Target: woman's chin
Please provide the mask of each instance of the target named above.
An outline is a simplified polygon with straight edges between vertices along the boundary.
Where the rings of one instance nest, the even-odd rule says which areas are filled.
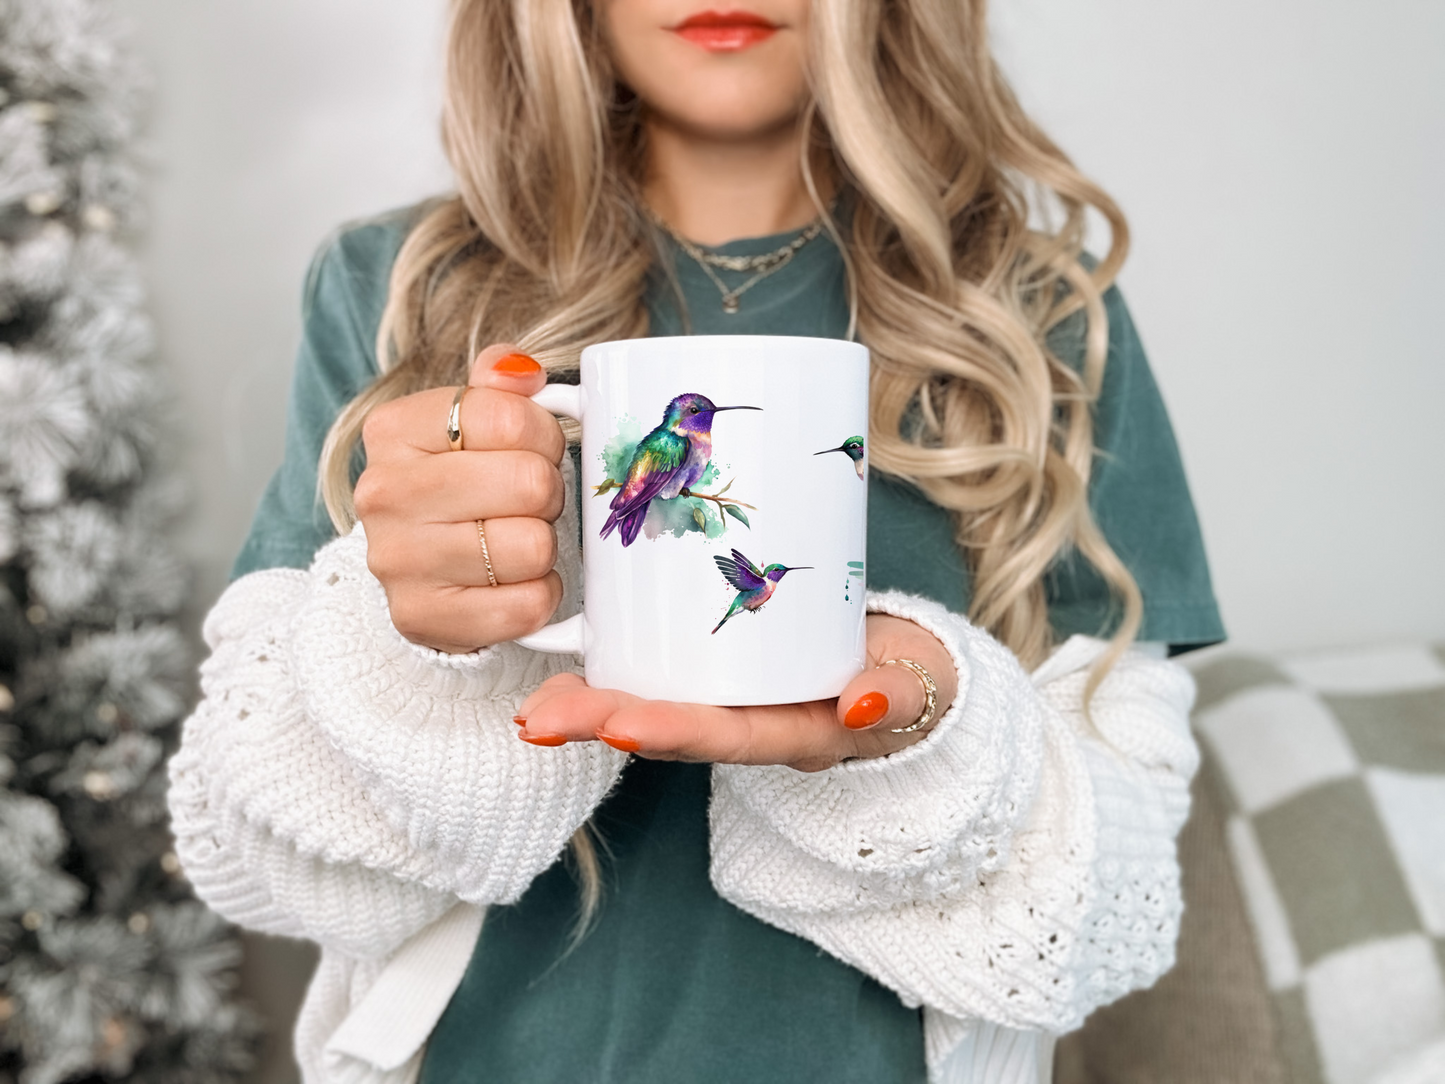
[[[689,139],[720,143],[746,143],[789,134],[793,131],[801,112],[801,99],[758,101],[759,96],[745,93],[734,94],[731,98],[699,97],[676,103],[676,108],[668,109],[666,103],[649,102],[650,111],[655,121]],[[697,102],[709,102],[708,108],[699,108]]]

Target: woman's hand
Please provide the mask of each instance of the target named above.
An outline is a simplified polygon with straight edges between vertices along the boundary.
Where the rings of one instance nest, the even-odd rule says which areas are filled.
[[[754,764],[784,764],[801,771],[823,770],[845,759],[886,756],[922,739],[928,730],[899,735],[891,730],[912,724],[924,710],[925,696],[921,680],[905,667],[880,665],[889,659],[910,659],[922,665],[938,684],[935,721],[946,712],[957,694],[957,672],[949,653],[932,634],[910,621],[876,613],[867,617],[868,653],[873,666],[852,680],[837,700],[778,706],[728,708],[645,700],[625,693],[591,688],[578,675],[563,674],[546,681],[521,707],[521,739],[540,745],[599,739],[617,748],[653,759]]]
[[[533,632],[548,621],[561,600],[561,580],[553,570],[557,543],[553,524],[563,508],[563,482],[559,467],[566,445],[556,419],[528,399],[545,385],[545,372],[536,362],[506,343],[488,347],[475,360],[461,411],[462,451],[450,451],[446,429],[455,389],[448,386],[421,392],[378,406],[366,420],[362,436],[368,463],[355,488],[355,507],[366,531],[369,568],[385,588],[393,624],[408,640],[447,652],[462,653]],[[487,550],[498,585],[490,585],[478,535],[478,520],[485,521]]]

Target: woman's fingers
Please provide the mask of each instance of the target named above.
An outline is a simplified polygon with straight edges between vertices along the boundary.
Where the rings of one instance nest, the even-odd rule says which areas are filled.
[[[897,729],[909,726],[919,719],[927,703],[923,680],[908,667],[888,661],[908,659],[923,667],[936,684],[935,708],[932,722],[936,722],[953,703],[957,690],[957,673],[951,656],[935,636],[913,622],[876,613],[868,617],[868,653],[874,666],[853,679],[839,696],[836,721],[857,734],[865,751],[880,741],[897,749],[921,739],[927,729],[907,734],[892,734]]]
[[[463,450],[482,451],[518,449],[534,451],[555,463],[560,461],[566,445],[556,418],[528,398],[546,385],[546,371],[533,359],[508,344],[498,344],[484,349],[472,365],[467,394],[461,399],[460,420]],[[362,436],[369,462],[394,457],[451,452],[447,429],[457,387],[445,386],[416,393],[377,406],[366,419]]]
[[[555,417],[523,395],[499,389],[472,387],[463,399],[461,410],[462,449],[468,451],[519,449],[533,451],[554,463],[559,462],[565,449],[565,441]],[[363,428],[363,442],[369,462],[391,458],[452,453],[446,430],[456,388],[440,386],[379,405],[368,416]]]
[[[565,441],[556,418],[529,398],[547,384],[545,371],[530,357],[515,352],[506,354],[494,362],[488,362],[488,352],[484,352],[474,365],[469,390],[462,400],[460,416],[463,450],[488,450],[525,447],[559,462],[565,450]]]
[[[847,728],[856,732],[872,728],[893,729],[909,725],[918,719],[925,706],[926,695],[922,680],[913,672],[902,665],[880,665],[867,670],[852,680],[839,697],[837,718]]]
[[[538,362],[511,343],[496,343],[484,348],[474,361],[469,374],[469,384],[475,388],[489,388],[527,396],[535,394],[546,384],[546,372]]]
[[[833,722],[832,701],[817,701],[803,704],[734,708],[711,708],[699,705],[673,705],[645,702],[609,721],[606,733],[620,732],[638,742],[642,753],[653,758],[743,764],[784,764],[806,770],[828,767],[852,753],[851,735],[839,732]]]
[[[619,749],[655,759],[707,762],[763,764],[785,763],[800,767],[826,767],[853,753],[854,739],[836,726],[830,700],[798,705],[734,708],[644,700],[626,693],[590,688],[579,677],[553,678],[524,703],[519,714],[526,721],[520,736],[525,740],[543,739],[539,745],[598,738]]]
[[[926,697],[922,680],[906,666],[883,665],[870,668],[849,683],[839,700],[792,705],[733,708],[644,700],[626,693],[590,688],[580,677],[568,675],[550,680],[521,706],[521,739],[544,745],[599,738],[620,749],[653,759],[752,764],[783,764],[806,771],[825,769],[847,758],[886,756],[926,737],[927,728],[903,735],[892,731],[914,723],[924,710]],[[934,636],[912,622],[874,614],[868,618],[869,653],[874,662],[907,658],[926,668],[937,687],[934,722],[950,707],[957,693],[957,675],[950,655]]]
[[[563,476],[555,463],[532,451],[509,450],[486,452],[463,452],[370,463],[358,480],[354,494],[355,508],[371,536],[374,517],[405,517],[407,523],[453,523],[512,516],[554,520],[561,514],[564,495]]]
[[[506,343],[484,349],[473,365],[464,394],[443,386],[377,406],[365,421],[362,437],[367,464],[353,492],[356,511],[366,530],[369,568],[385,588],[393,623],[408,640],[447,651],[468,651],[537,630],[551,615],[561,599],[560,579],[552,569],[558,547],[553,522],[562,512],[565,491],[559,467],[566,447],[557,420],[527,397],[544,387],[546,375],[539,364]],[[456,403],[462,440],[454,450],[448,432]]]
[[[437,578],[443,582],[473,586],[489,585],[486,561],[490,559],[493,574],[499,584],[519,583],[541,577],[554,567],[557,556],[557,535],[553,525],[541,519],[522,517],[504,517],[447,526],[435,553]],[[485,555],[482,544],[482,531],[485,531]]]
[[[392,622],[404,638],[446,653],[466,653],[534,632],[545,624],[562,600],[561,578],[553,571],[541,577],[521,583],[498,586],[433,588],[410,584],[386,587]]]
[[[411,531],[404,546],[396,543],[391,533],[368,539],[368,567],[380,582],[398,584],[404,582],[436,588],[489,586],[487,559],[498,584],[517,584],[542,577],[554,567],[557,555],[556,529],[544,520],[522,517],[485,519],[485,556],[477,521],[451,524],[423,524]]]
[[[540,745],[556,745],[571,741],[593,740],[612,716],[632,703],[639,702],[639,698],[619,691],[590,688],[580,676],[564,673],[546,681],[521,704],[517,718],[522,727],[519,738]]]

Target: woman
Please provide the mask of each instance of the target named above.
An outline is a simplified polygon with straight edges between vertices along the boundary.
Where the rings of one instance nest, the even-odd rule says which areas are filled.
[[[182,861],[202,897],[237,923],[320,942],[323,954],[296,1036],[308,1081],[1014,1081],[1047,1079],[1052,1037],[1170,966],[1180,906],[1173,848],[1197,757],[1186,727],[1191,681],[1162,654],[1222,637],[1192,509],[1163,408],[1112,280],[1125,254],[1119,213],[1022,114],[988,55],[983,0],[764,0],[719,14],[699,0],[455,0],[449,38],[445,136],[460,195],[343,231],[313,265],[284,464],[267,493],[230,587],[208,619],[204,696],[172,767],[172,806]],[[832,702],[752,710],[651,703],[586,685],[566,664],[507,642],[576,607],[580,579],[573,467],[557,422],[526,399],[550,377],[574,380],[580,348],[605,339],[692,332],[857,336],[873,353],[869,547],[869,669]],[[1112,224],[1114,245],[1097,264],[1080,253],[1086,207]],[[458,452],[444,430],[456,385],[467,382]],[[1055,230],[1029,230],[1029,191],[1062,217]]]

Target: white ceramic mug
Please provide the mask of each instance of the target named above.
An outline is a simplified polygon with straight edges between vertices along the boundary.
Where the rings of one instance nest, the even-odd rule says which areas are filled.
[[[835,697],[865,665],[866,457],[869,358],[865,347],[840,340],[771,336],[696,336],[616,341],[587,347],[582,353],[580,385],[550,385],[534,398],[542,407],[581,422],[581,491],[585,581],[583,613],[517,641],[538,651],[580,653],[590,686],[623,690],[646,698],[723,705],[793,703]]]

